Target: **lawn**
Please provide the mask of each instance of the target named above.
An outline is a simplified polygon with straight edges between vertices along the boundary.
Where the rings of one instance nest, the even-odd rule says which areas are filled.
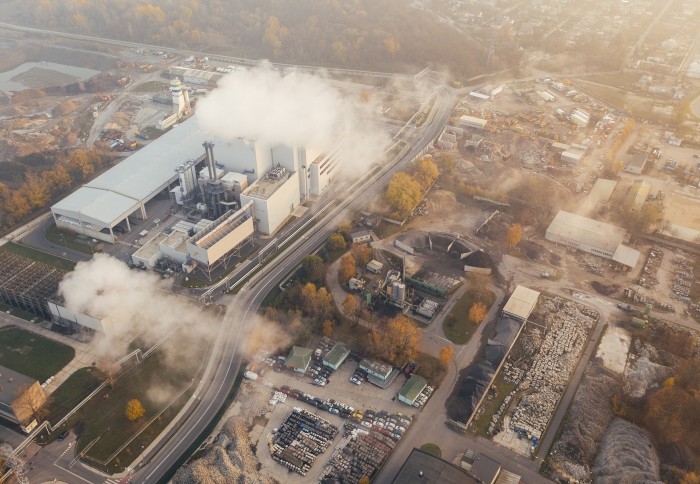
[[[39,317],[31,313],[5,304],[0,301],[0,311],[1,311],[31,322]]]
[[[439,446],[433,443],[426,443],[421,446],[420,450],[437,457],[439,458],[442,456],[442,452]]]
[[[51,224],[45,232],[45,238],[48,242],[75,250],[83,253],[92,255],[95,251],[90,239],[81,242],[76,237],[75,233],[58,229],[55,224]]]
[[[490,392],[494,389],[497,389],[498,394],[492,399],[485,399],[482,405],[485,407],[484,411],[476,421],[474,422],[476,429],[475,433],[480,436],[487,436],[487,432],[493,416],[500,408],[506,396],[510,394],[515,388],[515,384],[506,383],[503,379],[503,373],[501,370],[496,377],[493,382]]]
[[[209,346],[206,341],[190,342],[184,332],[175,335],[160,348],[140,364],[128,367],[117,377],[113,387],[108,387],[101,391],[73,416],[68,423],[78,434],[77,452],[85,451],[85,458],[102,470],[112,473],[121,471],[152,441],[181,409],[195,388],[196,376],[201,372]],[[145,415],[134,422],[127,420],[125,413],[126,403],[132,399],[139,399],[145,410]],[[195,363],[174,366],[174,359]],[[171,356],[176,354],[182,356],[178,359]]]
[[[443,330],[447,338],[455,344],[461,345],[466,344],[477,329],[478,325],[469,320],[468,315],[470,309],[475,301],[473,290],[468,290],[457,303],[445,319],[443,323]],[[488,311],[495,300],[495,294],[489,290],[485,303]]]
[[[75,351],[72,347],[59,343],[25,330],[10,326],[0,330],[0,365],[4,366],[42,382],[59,372],[62,368],[72,360],[75,355]]]
[[[104,379],[104,375],[97,368],[91,367],[86,367],[76,371],[51,394],[48,405],[48,420],[51,422],[56,422],[62,418],[81,401],[100,385]]]
[[[8,242],[0,248],[2,250],[39,262],[67,271],[72,271],[75,267],[75,262],[23,245],[17,244],[12,242]]]

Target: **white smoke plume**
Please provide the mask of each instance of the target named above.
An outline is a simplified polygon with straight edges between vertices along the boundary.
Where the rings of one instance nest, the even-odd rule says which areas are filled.
[[[153,273],[131,270],[119,260],[106,254],[96,254],[91,261],[78,263],[74,271],[66,275],[59,287],[59,292],[64,298],[66,308],[76,313],[82,313],[104,321],[108,331],[96,339],[98,355],[112,360],[125,354],[126,345],[137,336],[147,349],[182,324],[187,332],[175,335],[167,347],[176,348],[164,356],[168,367],[175,369],[182,365],[190,365],[201,357],[194,342],[215,334],[221,324],[221,316],[204,310],[192,301],[168,292],[168,284]],[[249,358],[259,358],[263,353],[271,353],[291,343],[289,336],[275,323],[258,314],[249,314],[253,321],[248,326],[252,328],[238,347]],[[237,314],[232,314],[233,321],[228,321],[224,324],[241,324]]]
[[[377,107],[370,102],[362,102],[358,99],[343,95],[327,78],[297,71],[284,75],[273,69],[269,63],[264,63],[248,71],[237,71],[222,78],[217,87],[199,102],[196,113],[199,122],[206,131],[226,139],[244,138],[260,140],[273,144],[284,144],[290,146],[303,146],[328,153],[343,140],[341,151],[338,155],[344,167],[355,170],[383,160],[390,139],[377,120]]]

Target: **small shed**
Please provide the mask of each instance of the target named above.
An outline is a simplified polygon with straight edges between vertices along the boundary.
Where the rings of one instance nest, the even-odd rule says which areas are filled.
[[[373,273],[378,273],[382,271],[383,267],[383,263],[380,262],[376,260],[371,260],[366,266],[367,270]]]
[[[351,237],[352,243],[361,243],[368,242],[372,240],[371,233],[367,230],[363,230],[359,231],[356,231],[351,233]]]
[[[337,370],[340,366],[343,363],[350,353],[350,350],[346,346],[341,343],[336,343],[333,347],[325,356],[322,361],[323,365],[332,369]]]
[[[367,358],[366,358],[361,361],[359,365],[360,369],[365,370],[368,374],[383,380],[385,380],[392,374],[393,368],[390,364]]]
[[[285,365],[297,372],[305,373],[312,359],[312,350],[307,348],[293,346],[288,356],[285,361]]]
[[[400,401],[409,405],[413,405],[416,400],[421,393],[427,386],[427,380],[420,376],[413,374],[408,380],[401,389],[399,393],[399,401]]]
[[[537,303],[540,294],[539,292],[523,286],[518,285],[508,300],[503,310],[503,314],[514,318],[517,320],[522,321],[526,320],[534,309]]]

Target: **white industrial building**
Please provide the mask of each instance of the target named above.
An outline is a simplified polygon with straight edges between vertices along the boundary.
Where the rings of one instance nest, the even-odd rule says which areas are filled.
[[[488,121],[485,119],[480,118],[466,115],[461,116],[459,121],[460,127],[465,128],[485,129],[487,125]]]
[[[626,234],[626,229],[568,212],[560,210],[546,230],[545,238],[550,241],[563,244],[576,249],[611,260],[629,268],[634,268],[639,260],[640,252],[622,244]]]
[[[526,321],[529,317],[536,306],[540,295],[540,292],[531,289],[524,286],[518,285],[513,292],[507,302],[502,311],[503,316],[508,316],[520,321]]]
[[[241,193],[241,204],[253,203],[255,215],[258,225],[258,231],[263,234],[273,234],[279,227],[301,203],[299,188],[298,172],[289,172],[286,168],[278,165]]]
[[[159,194],[171,195],[177,204],[184,204],[196,195],[197,190],[211,189],[217,197],[207,200],[209,215],[212,219],[235,207],[234,198],[245,198],[243,194],[249,192],[248,201],[259,197],[261,186],[251,189],[259,179],[278,166],[284,167],[296,184],[292,183],[265,203],[256,202],[258,230],[271,234],[300,202],[309,198],[318,197],[339,172],[336,153],[321,153],[308,148],[279,145],[273,146],[261,141],[241,139],[219,139],[203,131],[196,117],[191,117],[52,206],[52,214],[58,227],[111,243],[115,242],[114,228],[118,226],[127,231],[131,230],[130,218],[147,219],[147,204]],[[196,170],[205,163],[209,156],[215,173],[205,169],[199,177]],[[210,142],[203,148],[206,139]]]

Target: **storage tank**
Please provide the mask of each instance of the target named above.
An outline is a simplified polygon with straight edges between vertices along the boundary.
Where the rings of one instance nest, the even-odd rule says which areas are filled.
[[[392,300],[396,302],[402,302],[405,300],[406,292],[406,288],[405,284],[397,281],[393,283],[392,288]]]

